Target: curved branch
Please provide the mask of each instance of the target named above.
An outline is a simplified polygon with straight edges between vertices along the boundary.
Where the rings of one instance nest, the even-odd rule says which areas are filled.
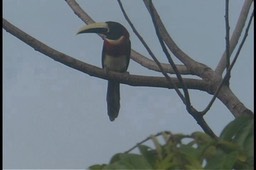
[[[221,81],[216,89],[213,97],[206,108],[205,109],[203,114],[204,114],[208,111],[215,100],[217,96],[222,95],[220,91],[223,85],[226,84],[226,86],[229,86],[229,82],[228,84],[227,82],[230,77],[230,75],[231,71],[237,60],[240,52],[243,46],[248,35],[249,30],[252,20],[254,16],[254,10],[253,10],[249,19],[248,24],[245,30],[245,32],[240,44],[236,53],[234,57],[234,58],[231,63],[227,69],[227,71],[225,75]],[[242,115],[242,112],[236,112],[239,114],[232,113],[236,116]],[[244,105],[241,102],[242,106]],[[245,114],[247,114],[246,112]]]
[[[144,56],[138,52],[134,50],[132,50],[131,53],[131,59],[133,60],[144,67],[148,69],[160,72],[161,71],[157,65],[154,61]],[[76,2],[75,0],[65,0],[70,7],[79,18],[87,24],[93,23],[95,22]],[[177,65],[177,67],[180,73],[185,75],[189,74],[191,75],[195,75],[189,71],[184,65]],[[175,74],[174,70],[173,70],[169,64],[161,63],[162,67],[166,73]]]
[[[172,39],[169,35],[164,26],[154,7],[153,9],[155,17],[157,17],[158,24],[160,28],[160,34],[162,35],[163,39],[169,48],[175,56],[187,66],[187,68],[193,72],[200,77],[207,81],[212,85],[212,89],[208,93],[214,94],[218,89],[219,84],[221,83],[223,79],[222,79],[220,75],[207,66],[203,64],[197,62],[192,59],[180,49],[179,48]],[[227,91],[233,94],[229,95],[229,97],[225,96],[223,96],[223,92],[221,89],[221,93],[216,94],[218,99],[219,98],[228,108],[235,117],[239,116],[244,114],[244,112],[239,112],[242,110],[248,110],[236,97],[229,88]],[[238,100],[235,100],[236,104],[242,106],[240,110],[238,110],[234,109],[231,105],[227,105],[227,102],[224,102],[223,98],[227,98],[226,97],[230,99],[228,100],[233,100],[233,97],[237,99]],[[144,1],[144,2],[148,10],[149,10],[149,1],[145,0]],[[253,112],[249,111],[247,111],[251,114]],[[226,65],[224,63],[224,70]],[[248,1],[252,1],[250,0],[245,0]],[[232,44],[230,44],[231,48]],[[232,42],[232,37],[231,40]],[[231,55],[231,50],[230,53]]]
[[[175,88],[163,77],[144,76],[124,74],[110,71],[107,73],[102,69],[86,63],[71,57],[52,48],[34,38],[16,27],[3,18],[3,28],[8,32],[30,46],[36,50],[57,61],[65,65],[82,72],[90,75],[96,77],[108,80],[111,79],[115,79],[121,83],[126,84],[133,86],[145,86],[154,87],[171,88]],[[189,79],[183,79],[186,86],[192,89],[196,89],[204,91],[207,91],[209,84],[202,80],[196,80],[187,78]],[[176,78],[171,78],[173,82],[177,87],[182,87]]]
[[[186,106],[188,112],[191,113],[191,106],[192,108],[190,101],[189,93],[187,88],[183,83],[183,79],[180,74],[176,67],[176,66],[168,51],[162,38],[159,32],[159,26],[157,24],[157,20],[154,14],[153,9],[154,6],[153,5],[152,0],[149,0],[149,8],[150,14],[155,30],[157,36],[160,44],[164,53],[173,69],[174,69],[176,76],[182,85],[182,87],[184,95],[185,100],[184,103]],[[177,91],[176,88],[175,90]]]
[[[131,59],[132,59],[139,64],[144,67],[154,71],[161,72],[161,71],[157,65],[154,61],[142,55],[136,51],[134,50],[132,50],[131,53]],[[179,70],[180,74],[185,75],[195,75],[189,71],[186,66],[182,65],[176,65],[177,69]],[[161,65],[163,69],[166,73],[175,74],[175,72],[171,66],[170,64],[165,63],[161,63]]]
[[[83,11],[83,10],[75,0],[65,0],[67,3],[71,8],[76,15],[83,21],[87,24],[90,24],[95,22],[88,14]]]
[[[140,41],[151,57],[155,62],[161,71],[161,72],[165,77],[168,82],[173,85],[176,92],[183,102],[185,105],[186,103],[186,102],[185,98],[178,88],[178,87],[173,84],[172,80],[168,74],[164,71],[159,61],[147,44],[141,35],[137,30],[131,21],[123,7],[121,0],[117,0],[117,1],[122,12],[125,18],[129,24],[133,31],[136,35],[137,37]],[[177,71],[176,69],[175,72]]]
[[[205,70],[209,70],[210,68],[207,66],[194,60],[190,57],[183,51],[181,50],[168,33],[161,19],[154,6],[153,7],[153,12],[157,22],[158,27],[159,25],[159,30],[160,34],[167,46],[174,55],[187,67],[190,72],[204,79],[207,79],[208,76],[205,74]],[[150,13],[149,2],[148,0],[143,0],[145,5]]]
[[[214,138],[218,138],[216,136],[205,121],[202,114],[201,114],[194,108],[193,107],[190,102],[189,95],[186,85],[183,82],[183,80],[176,67],[176,66],[167,50],[160,34],[159,33],[158,25],[157,25],[154,13],[152,10],[153,4],[152,5],[152,0],[149,1],[149,8],[150,14],[153,24],[155,28],[156,34],[163,50],[169,62],[174,70],[177,77],[181,84],[182,90],[183,88],[184,96],[177,87],[173,83],[170,78],[164,71],[161,66],[158,60],[153,53],[136,29],[127,14],[120,0],[117,0],[121,10],[125,18],[131,27],[133,31],[141,42],[152,58],[157,64],[159,68],[160,68],[162,73],[170,83],[170,84],[174,85],[174,89],[181,99],[185,105],[187,110],[194,118],[204,131],[209,135]]]
[[[246,19],[247,19],[250,8],[253,1],[254,0],[245,0],[236,25],[229,43],[230,44],[229,49],[229,55],[231,56],[237,44],[242,32],[245,25]],[[226,56],[227,51],[225,50],[215,70],[215,71],[218,75],[222,75],[222,74],[226,67],[226,61],[227,63]]]
[[[218,95],[218,97],[222,102],[230,111],[235,117],[243,116],[244,115],[248,115],[253,117],[253,112],[245,107],[234,94],[228,86],[222,86]]]

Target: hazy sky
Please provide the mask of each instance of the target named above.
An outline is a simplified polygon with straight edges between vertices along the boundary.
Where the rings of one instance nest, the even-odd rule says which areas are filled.
[[[121,84],[121,107],[119,116],[114,122],[110,122],[106,112],[106,95],[107,81],[87,75],[57,62],[36,51],[8,33],[3,30],[3,67],[4,113],[3,117],[4,139],[4,168],[85,168],[96,163],[107,163],[113,154],[126,151],[136,144],[150,135],[161,131],[168,130],[174,133],[181,133],[190,134],[195,131],[201,131],[195,120],[187,113],[185,107],[173,89],[169,90],[160,88],[136,87]],[[74,14],[65,1],[39,0],[3,0],[3,16],[10,22],[39,40],[55,49],[88,63],[101,67],[101,58],[102,40],[95,34],[76,35],[77,30],[85,24]],[[214,69],[218,62],[225,48],[224,1],[205,1],[199,0],[189,1],[174,0],[170,1],[154,1],[163,21],[171,35],[180,47],[194,59],[207,65]],[[249,109],[253,109],[253,33],[251,28],[248,38],[232,73],[231,82],[231,88],[236,95]],[[88,0],[78,2],[83,9],[96,21],[107,21],[111,20],[119,22],[127,27],[131,36],[132,48],[147,56],[149,56],[126,22],[115,0]],[[123,4],[135,26],[148,44],[161,61],[167,62],[155,36],[149,15],[142,1],[128,0]],[[205,118],[216,134],[219,134],[226,124],[232,120],[233,116],[221,102],[217,100]],[[202,110],[210,100],[211,96],[204,92],[190,90],[192,103],[197,109]],[[233,0],[230,4],[230,24],[232,32],[240,11],[243,1]],[[152,75],[160,75],[146,69],[131,60],[128,70],[131,74]]]

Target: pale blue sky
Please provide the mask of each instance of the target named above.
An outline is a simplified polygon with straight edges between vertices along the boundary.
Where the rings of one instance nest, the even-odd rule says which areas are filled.
[[[4,137],[4,168],[85,168],[96,163],[107,163],[113,154],[126,151],[138,142],[155,133],[165,130],[169,130],[174,133],[183,133],[188,134],[201,129],[187,112],[174,90],[144,87],[133,87],[126,85],[121,85],[121,109],[118,117],[114,122],[110,122],[106,112],[106,104],[105,99],[107,82],[72,69],[41,54],[3,30],[3,67],[4,113],[3,117]],[[62,52],[89,63],[101,67],[101,58],[102,40],[94,34],[85,34],[76,36],[77,30],[85,24],[78,18],[64,1],[40,0],[3,0],[3,15],[5,19],[44,43]],[[225,48],[224,1],[204,1],[200,0],[188,1],[173,0],[171,1],[159,1],[155,4],[169,32],[180,47],[193,58],[211,67],[215,68]],[[232,73],[231,88],[236,95],[249,109],[253,109],[253,33],[251,28],[248,38]],[[93,0],[89,1],[77,1],[80,5],[95,21],[106,21],[111,20],[119,22],[126,26],[131,34],[132,48],[147,56],[148,55],[124,19],[115,0]],[[156,38],[148,13],[141,1],[129,0],[123,4],[135,26],[152,49],[156,56],[164,56]],[[232,115],[218,99],[207,115],[206,120],[215,132],[219,134],[226,124],[233,119]],[[192,104],[200,110],[206,106],[211,96],[204,92],[190,90],[192,98]],[[240,11],[243,1],[235,0],[230,2],[230,23],[232,31]],[[128,70],[131,74],[153,75],[154,73],[131,61]],[[162,57],[158,57],[162,61],[167,61]]]

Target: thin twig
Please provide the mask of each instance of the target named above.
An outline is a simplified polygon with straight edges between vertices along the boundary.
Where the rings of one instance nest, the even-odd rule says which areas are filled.
[[[208,125],[203,118],[203,115],[194,108],[193,107],[190,102],[189,95],[188,91],[186,86],[182,86],[183,91],[185,96],[185,102],[186,108],[189,114],[192,115],[197,122],[205,132],[214,138],[218,138],[217,137]],[[149,0],[149,2],[150,14],[155,28],[158,39],[165,54],[168,59],[169,62],[175,71],[177,77],[181,84],[182,84],[183,81],[181,76],[176,68],[176,67],[170,55],[167,50],[159,32],[158,26],[157,26],[153,11],[153,7],[152,0]]]
[[[218,86],[217,89],[214,94],[213,97],[207,106],[202,113],[202,114],[206,114],[211,107],[217,97],[219,92],[221,88],[224,84],[228,78],[228,72],[232,72],[231,71],[233,67],[236,62],[242,48],[248,35],[249,29],[251,25],[252,20],[254,16],[254,10],[253,10],[250,17],[249,21],[245,30],[245,32],[242,40],[235,55],[234,59],[233,59],[231,64],[228,69],[226,74],[225,75],[223,79]]]
[[[138,32],[134,26],[126,13],[120,0],[117,0],[121,10],[125,18],[131,27],[133,31],[139,39],[148,52],[149,54],[156,63],[161,71],[161,72],[165,77],[170,84],[173,84],[172,80],[171,79],[168,74],[164,71],[160,63],[151,50],[147,44]],[[186,103],[186,101],[183,95],[174,84],[174,89],[175,89],[180,98],[182,99],[183,103]]]
[[[157,36],[163,51],[165,54],[170,64],[175,72],[176,75],[182,86],[183,92],[184,92],[185,102],[186,108],[188,112],[191,112],[191,104],[189,95],[187,87],[184,85],[183,80],[178,70],[167,49],[165,45],[159,32],[159,30],[158,26],[156,22],[156,19],[153,12],[153,7],[152,0],[150,0],[149,3],[150,13],[151,17],[156,33]],[[177,91],[175,88],[176,92],[177,92],[178,88]]]
[[[152,52],[150,48],[147,45],[143,39],[137,31],[135,27],[133,25],[125,11],[120,0],[118,0],[118,2],[122,12],[123,12],[125,18],[133,30],[136,35],[140,40],[144,46],[148,51],[150,55],[154,60],[157,64],[162,72],[162,73],[171,84],[172,84],[170,77],[161,69],[161,65],[159,65],[159,62]],[[207,124],[203,118],[203,115],[201,114],[192,107],[190,106],[191,107],[187,110],[191,111],[189,112],[194,118],[197,122],[208,135],[214,138],[218,138],[217,137]],[[180,89],[174,87],[174,88],[181,99],[186,106],[186,100],[185,98],[179,90]]]
[[[87,24],[90,24],[96,22],[85,12],[84,11],[75,0],[65,0],[70,7],[77,16],[83,21]]]
[[[146,142],[152,138],[152,136],[151,134],[150,136],[138,143],[123,153],[128,153],[135,149],[139,146]],[[165,131],[161,132],[156,133],[158,134],[153,135],[153,136],[157,137],[163,134],[164,133],[171,135],[172,135],[172,133],[168,131]]]
[[[226,36],[225,41],[226,39],[226,70],[227,78],[225,83],[228,87],[229,85],[229,81],[231,74],[228,70],[228,69],[230,65],[230,44],[229,44],[230,42],[229,33],[230,35],[229,31],[230,33],[229,18],[229,0],[226,0],[225,3],[225,20],[226,32]]]
[[[238,57],[243,46],[248,35],[249,30],[252,22],[252,20],[254,16],[254,8],[250,16],[250,18],[248,22],[247,27],[246,27],[244,35],[240,44],[238,48],[234,58],[230,66],[229,71],[230,72],[233,67],[234,66],[236,61],[237,61]]]
[[[181,61],[188,69],[191,73],[192,74],[196,75],[206,80],[208,79],[209,72],[211,69],[207,66],[204,64],[200,63],[196,61],[182,50],[175,42],[166,29],[157,11],[153,5],[153,12],[156,19],[157,25],[158,25],[160,29],[159,30],[161,36],[163,40],[169,49],[174,55],[177,59]],[[149,1],[147,0],[143,0],[144,3],[148,10],[149,12]],[[205,71],[208,70],[210,70],[209,71]]]
[[[242,33],[244,27],[246,23],[246,19],[248,18],[248,13],[249,15],[250,8],[253,2],[253,0],[245,0],[242,8],[240,14],[233,32],[230,41],[230,47],[229,52],[231,56],[238,43],[240,37]],[[222,75],[224,70],[225,70],[226,66],[226,50],[225,50],[216,68],[215,69],[216,74],[221,75]]]

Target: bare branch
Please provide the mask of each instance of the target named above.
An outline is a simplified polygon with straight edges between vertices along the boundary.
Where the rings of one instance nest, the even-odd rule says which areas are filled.
[[[188,93],[185,88],[185,90],[184,94],[185,94],[187,98],[184,97],[181,93],[178,88],[174,86],[174,88],[177,93],[183,102],[185,104],[188,111],[194,118],[197,122],[202,128],[206,133],[214,138],[217,138],[213,131],[212,131],[203,118],[203,114],[201,114],[197,111],[191,106],[188,94]],[[118,2],[122,12],[123,13],[125,18],[133,30],[134,32],[142,43],[149,53],[150,55],[157,64],[162,72],[162,73],[171,84],[173,84],[169,76],[163,71],[159,62],[152,52],[136,29],[133,25],[125,11],[120,0],[118,0]],[[168,52],[166,54],[166,49],[163,44],[160,37],[159,32],[156,26],[156,23],[153,16],[151,0],[149,5],[150,15],[152,15],[152,19],[155,27],[156,29],[157,35],[162,46],[166,55],[169,55]],[[170,62],[175,71],[177,72],[174,62],[172,61],[170,57],[167,59],[171,60]],[[183,82],[182,81],[182,79],[180,75],[179,74],[176,76],[179,76],[179,81]],[[180,84],[183,84],[182,88],[184,89],[185,85],[182,83]]]
[[[209,70],[211,69],[207,66],[194,60],[181,50],[168,33],[159,15],[154,7],[153,6],[153,11],[155,18],[156,16],[157,25],[159,26],[159,30],[160,34],[167,46],[176,57],[187,67],[190,72],[191,70],[191,74],[194,74],[204,79],[208,77],[208,76],[204,74],[209,74],[204,71]],[[144,2],[149,12],[149,2],[148,0],[144,0]],[[201,70],[205,70],[203,71]]]
[[[229,36],[230,32],[229,19],[229,0],[226,0],[225,7],[225,18],[226,34],[226,38],[225,36],[226,44],[226,69],[227,73],[226,71],[227,76],[225,84],[229,86],[229,81],[231,74],[232,73],[228,71],[228,69],[230,65],[230,54],[229,50],[230,50],[229,38],[230,40]]]
[[[254,8],[250,16],[249,21],[245,30],[245,31],[244,35],[240,44],[233,60],[229,68],[228,69],[229,73],[230,72],[234,65],[238,57],[243,46],[248,35],[249,29],[251,25],[253,17],[254,17]]]
[[[168,82],[172,85],[174,85],[174,88],[178,95],[180,97],[184,104],[186,104],[186,103],[185,99],[183,95],[179,90],[173,83],[171,78],[169,76],[163,69],[160,63],[147,44],[142,37],[138,32],[132,23],[125,11],[120,0],[117,0],[123,14],[125,18],[131,27],[133,31],[141,42],[145,48],[148,52],[149,54],[155,62],[161,71],[161,72],[165,77]]]
[[[226,107],[227,107],[234,116],[235,117],[243,116],[244,115],[248,115],[253,117],[253,112],[245,107],[234,94],[229,87],[226,86],[222,86],[218,95],[218,100],[219,98]]]
[[[237,44],[242,32],[245,25],[246,20],[253,0],[245,0],[241,11],[236,26],[234,30],[229,44],[230,44],[229,55],[231,55]],[[222,56],[215,70],[218,75],[222,75],[222,74],[226,67],[226,49]]]
[[[215,92],[213,97],[209,103],[208,105],[203,112],[203,114],[206,114],[207,112],[210,108],[217,97],[217,96],[222,96],[222,94],[220,95],[219,94],[221,90],[222,87],[225,83],[230,77],[230,73],[236,62],[245,41],[248,35],[249,30],[252,20],[254,16],[254,10],[253,10],[249,19],[249,21],[247,27],[246,27],[244,35],[242,40],[235,55],[234,59],[233,59],[231,64],[227,70],[227,71],[224,77],[218,86]],[[235,116],[239,116],[243,114],[240,112],[237,113],[239,114],[234,114]],[[253,113],[248,113],[251,114]],[[246,114],[248,114],[247,112]]]
[[[214,138],[218,138],[217,137],[211,129],[207,124],[203,118],[203,115],[198,113],[190,104],[189,100],[185,99],[178,89],[178,88],[174,86],[174,88],[177,93],[182,100],[183,102],[186,106],[190,114],[194,117],[197,122],[207,134]],[[144,41],[143,39],[137,31],[126,14],[126,13],[123,8],[122,4],[120,0],[118,0],[118,2],[123,13],[126,19],[132,28],[134,32],[141,41],[144,46],[147,50],[151,56],[158,65],[161,70],[161,65],[159,65],[159,63],[157,59],[151,51],[150,49]],[[169,77],[166,73],[162,71],[162,73],[171,84],[173,84],[172,80]],[[182,88],[184,88],[185,84],[183,84]],[[181,82],[182,80],[180,76]],[[185,94],[188,95],[188,93]],[[187,103],[188,101],[188,105]]]
[[[142,55],[134,50],[132,50],[131,53],[131,57],[134,61],[143,66],[151,70],[153,70],[159,72],[160,72],[160,70],[156,63],[152,60]],[[180,74],[185,75],[194,75],[193,73],[189,72],[185,65],[176,65],[177,69],[179,70]],[[164,71],[168,73],[173,74],[175,73],[170,64],[161,63],[161,65]]]
[[[176,66],[169,53],[165,45],[159,32],[159,30],[158,26],[156,22],[156,19],[154,15],[153,9],[153,5],[152,0],[149,0],[149,5],[150,15],[155,29],[156,33],[157,36],[163,51],[165,54],[175,73],[182,86],[182,87],[184,94],[185,99],[184,104],[185,104],[188,111],[189,112],[191,112],[191,105],[189,95],[187,88],[184,84],[181,76],[179,72],[176,67]],[[175,87],[176,92],[178,91],[177,87],[176,89]]]
[[[173,88],[173,86],[169,84],[169,82],[163,77],[144,76],[136,75],[123,74],[109,71],[107,74],[104,70],[71,57],[56,50],[39,41],[16,27],[3,18],[2,21],[4,29],[8,32],[16,37],[36,50],[57,61],[67,66],[92,76],[108,80],[111,79],[115,79],[121,83],[126,84],[133,86],[145,86],[156,87],[169,88]],[[207,91],[209,84],[203,80],[185,79],[184,82],[188,88],[201,90],[203,91]],[[171,78],[173,82],[176,86],[181,87],[177,79],[175,78]]]
[[[128,150],[123,153],[129,153],[130,152],[139,146],[148,141],[151,139],[152,139],[152,135],[150,135],[150,136],[146,138],[140,142],[138,143],[134,146]],[[164,133],[170,135],[172,135],[171,132],[167,131],[162,131],[164,132],[160,132],[154,135],[156,137],[157,137],[164,134]]]
[[[184,61],[187,61],[187,65],[184,63],[187,67],[190,70],[202,78],[207,81],[211,81],[208,83],[212,84],[212,94],[216,93],[217,97],[218,98],[223,102],[224,102],[223,98],[227,98],[226,97],[221,89],[220,91],[222,91],[218,93],[222,79],[221,78],[219,74],[217,74],[211,69],[205,65],[192,60],[189,56],[179,49],[179,48],[171,38],[165,28],[158,14],[157,15],[157,11],[153,8],[156,17],[159,17],[159,18],[157,18],[158,24],[160,28],[160,33],[163,38],[163,39],[169,48],[177,58],[181,56],[180,60],[184,59]],[[228,90],[230,100],[233,97],[237,99],[234,103],[237,103],[237,105],[240,105],[242,109],[239,111],[244,110],[248,110],[236,97],[231,91],[230,89]],[[243,115],[244,112],[239,112],[238,110],[234,110],[234,108],[230,105],[226,105],[236,118],[238,116]],[[247,11],[247,8],[249,11],[248,2],[252,0],[246,0],[247,3],[244,4],[244,8],[243,9],[241,13],[242,14],[246,14],[243,11]],[[206,108],[202,113],[209,109],[214,100],[215,100],[216,96],[213,96],[213,98]],[[144,2],[148,9],[149,9],[149,2],[146,0],[144,0]],[[236,39],[234,37],[234,32],[230,43],[230,48],[232,48],[232,39]],[[239,20],[243,20],[241,16],[240,14],[240,16]],[[191,64],[191,68],[190,69],[189,64]],[[246,15],[244,20],[246,20]],[[224,63],[224,67],[225,69],[225,65]]]
[[[95,22],[88,14],[84,12],[84,11],[75,0],[65,0],[67,3],[78,17],[87,24],[90,24]]]
[[[216,139],[217,139],[217,137],[206,122],[203,117],[204,115],[199,112],[191,105],[190,100],[190,99],[187,87],[184,85],[183,80],[181,76],[176,68],[175,64],[167,50],[161,36],[159,32],[158,25],[157,25],[153,10],[153,7],[152,0],[149,0],[149,9],[150,13],[156,32],[158,38],[162,48],[169,62],[172,66],[175,71],[177,77],[180,82],[182,86],[183,91],[185,96],[185,101],[186,109],[190,115],[194,118],[203,130],[210,136]],[[175,89],[176,91],[176,88]]]

